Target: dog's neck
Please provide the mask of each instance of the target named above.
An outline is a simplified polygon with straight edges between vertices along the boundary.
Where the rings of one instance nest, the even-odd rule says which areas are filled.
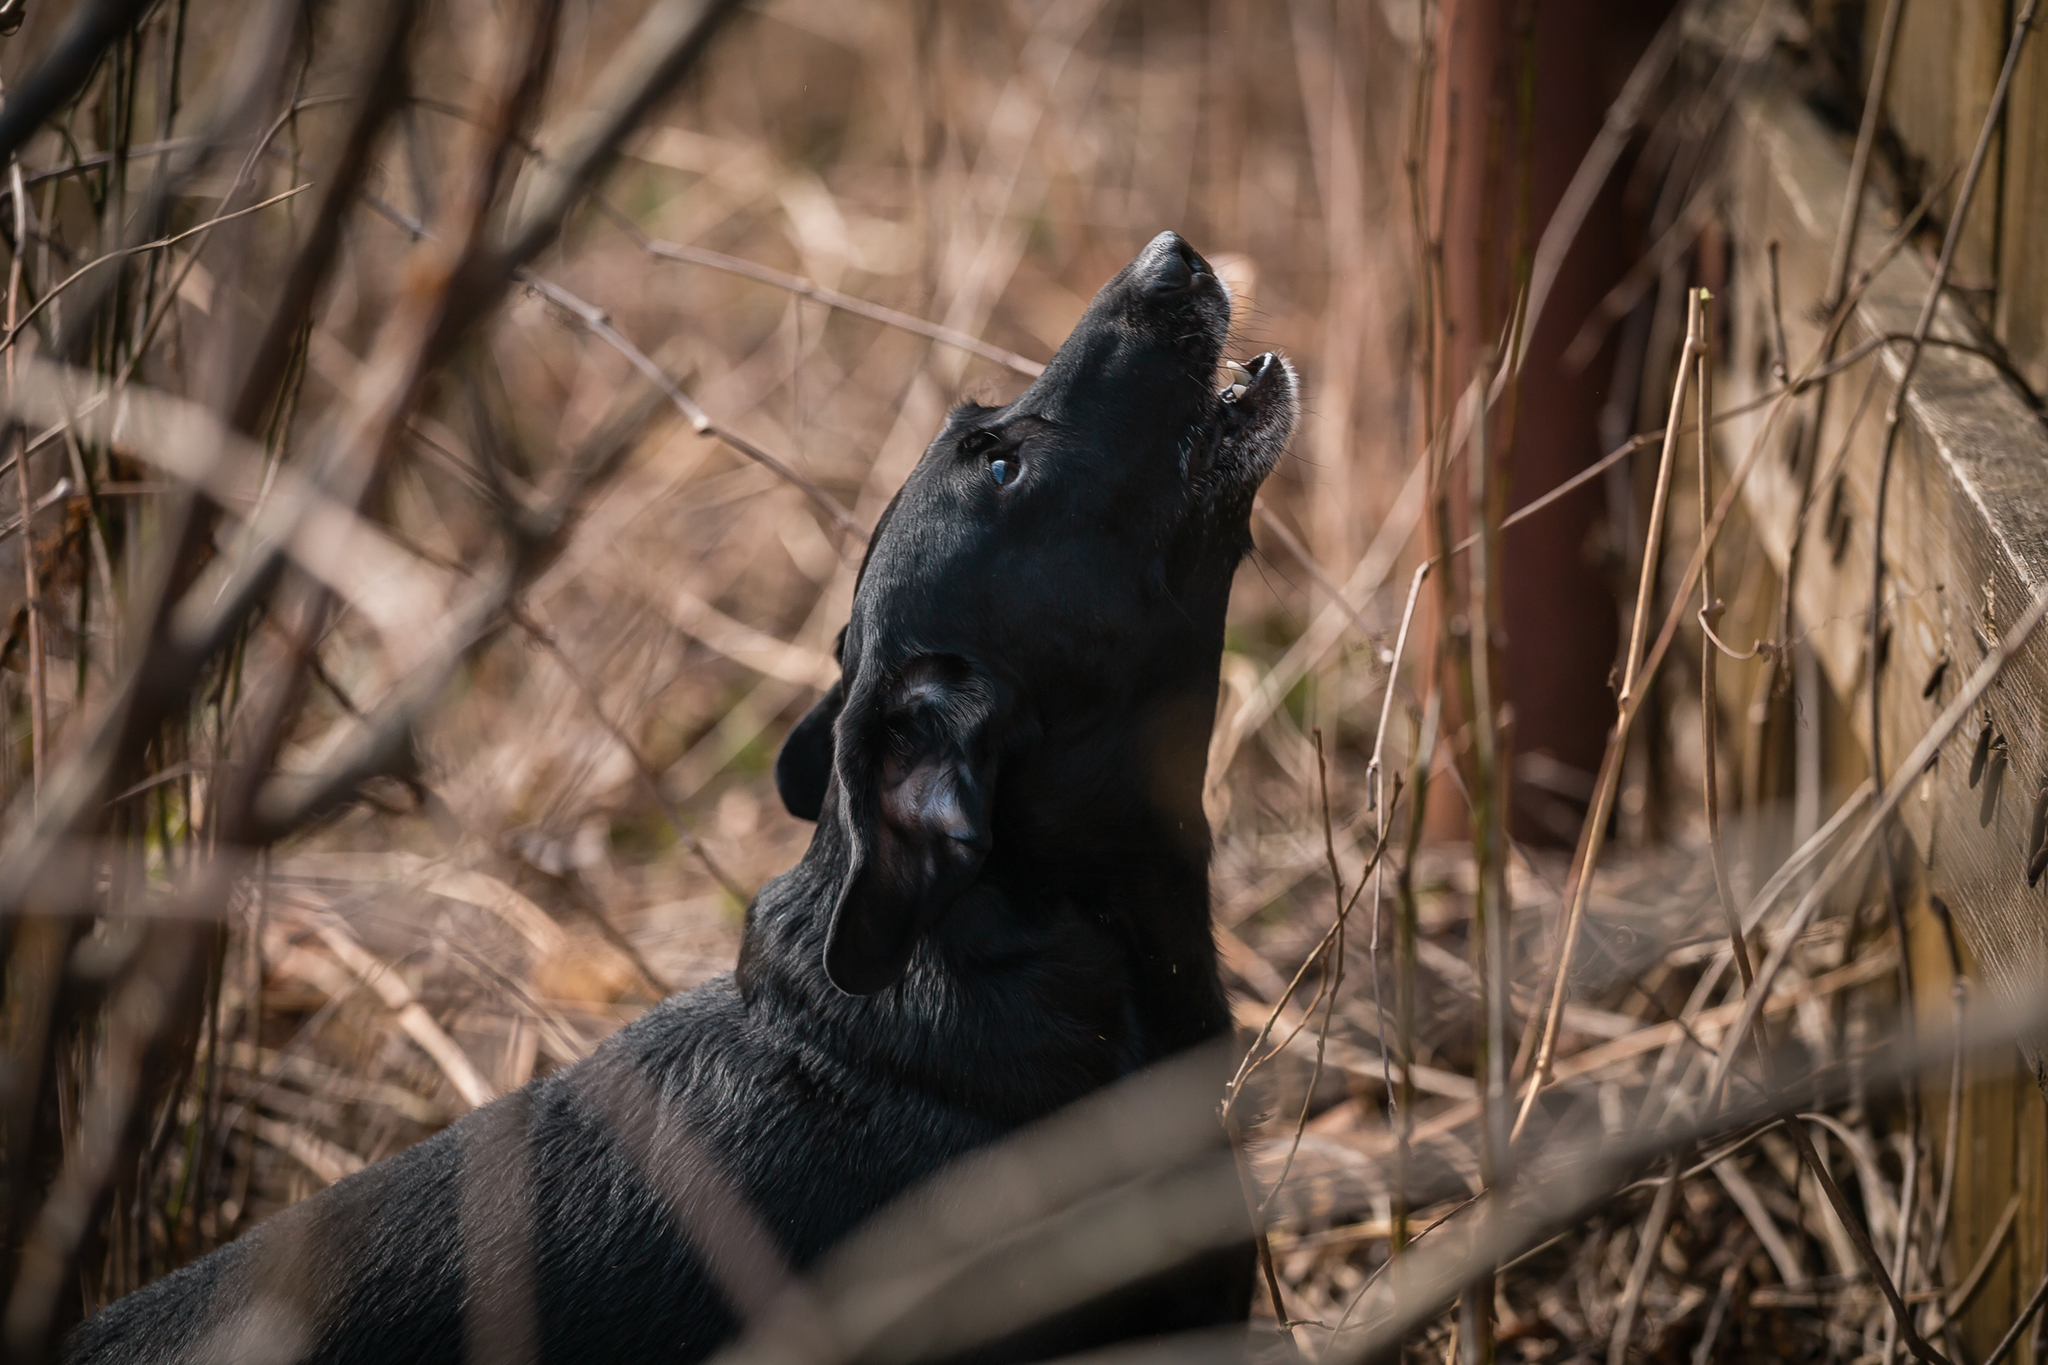
[[[994,847],[980,876],[923,938],[904,981],[872,997],[838,993],[821,970],[828,923],[852,853],[831,791],[811,845],[797,867],[768,884],[750,909],[738,975],[749,1000],[860,1038],[861,1047],[951,1095],[984,1101],[1013,1121],[1058,1106],[1119,1075],[1217,1036],[1230,1026],[1208,917],[1208,831],[1200,810],[1200,782],[1209,715],[1198,698],[1111,734],[1050,735],[1047,746],[1014,762],[999,781]],[[1053,1077],[1052,1090],[1035,1096],[1016,1093],[1016,1076]],[[924,1045],[938,1031],[949,1040],[944,1050]]]

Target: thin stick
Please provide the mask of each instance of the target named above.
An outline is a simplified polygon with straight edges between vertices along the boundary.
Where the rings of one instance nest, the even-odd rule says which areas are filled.
[[[1647,1217],[1610,1338],[1608,1357],[1609,1365],[1626,1365],[1629,1341],[1641,1300],[1674,1211],[1676,1194],[1682,1177],[1680,1160],[1674,1156],[1665,1179],[1659,1185]]]
[[[1644,655],[1643,644],[1653,599],[1666,504],[1690,370],[1700,345],[1700,303],[1695,295],[1689,309],[1686,338],[1680,356],[1663,446],[1618,705],[1618,718],[1604,755],[1593,806],[1586,823],[1555,965],[1552,992],[1540,1042],[1511,1138],[1518,1137],[1553,1066],[1569,983],[1569,970],[1620,776],[1621,757],[1636,710],[1636,682]]]
[[[1223,1116],[1247,1212],[1252,1224],[1262,1280],[1268,1294],[1278,1328],[1298,1354],[1298,1344],[1294,1336],[1294,1326],[1286,1309],[1273,1258],[1269,1233],[1250,1169],[1246,1144],[1240,1122],[1234,1112],[1226,1105]]]
[[[1803,1122],[1793,1115],[1783,1119],[1784,1128],[1842,1224],[1865,1271],[1877,1285],[1891,1310],[1893,1323],[1909,1349],[1919,1359],[1931,1365],[1950,1365],[1945,1356],[1924,1340],[1912,1324],[1910,1310],[1876,1250],[1863,1223],[1826,1167],[1822,1163]],[[1756,1038],[1760,1053],[1764,1040]]]
[[[2044,1274],[2043,1279],[2013,1322],[1999,1341],[1985,1357],[1982,1365],[1997,1365],[2018,1341],[2019,1336],[2048,1299],[2048,1274]]]
[[[124,389],[145,358],[156,333],[170,313],[184,282],[197,265],[207,243],[203,241],[188,253],[171,278],[166,281],[136,334],[128,360],[121,369],[113,388]],[[222,209],[237,196],[254,171],[258,162],[282,130],[305,109],[344,100],[349,96],[322,96],[293,101],[265,132],[245,157],[227,191],[220,199],[216,209]],[[193,231],[208,231],[228,219],[220,218]]]
[[[59,294],[83,277],[100,267],[131,256],[170,247],[192,236],[210,231],[214,227],[254,213],[293,197],[309,188],[311,184],[302,184],[261,202],[208,220],[171,236],[109,252],[78,268],[46,292],[16,321],[11,322],[5,334],[0,336],[0,349],[11,348],[22,330]]]
[[[605,312],[555,284],[522,269],[515,274],[525,284],[577,317],[590,332],[618,351],[665,394],[698,434],[716,439],[796,487],[844,535],[864,545],[869,533],[816,483],[779,458],[716,421],[649,356],[617,330]]]
[[[1284,1185],[1299,1150],[1314,1095],[1324,1072],[1326,1048],[1343,974],[1344,922],[1349,907],[1345,904],[1344,883],[1334,847],[1334,833],[1330,809],[1325,746],[1319,726],[1311,731],[1316,755],[1321,817],[1327,867],[1332,879],[1334,902],[1338,919],[1331,953],[1325,955],[1324,980],[1317,993],[1325,1000],[1325,1018],[1317,1035],[1314,1062],[1283,1166],[1260,1208],[1267,1209]],[[1305,1014],[1313,1015],[1313,1002]],[[1381,1046],[1383,1065],[1385,1048]],[[1361,888],[1367,878],[1361,877]]]
[[[1754,973],[1728,871],[1720,821],[1718,786],[1718,703],[1717,678],[1720,647],[1714,631],[1724,607],[1715,594],[1712,551],[1706,540],[1711,522],[1712,456],[1711,452],[1712,374],[1710,348],[1702,343],[1697,358],[1698,463],[1697,468],[1700,522],[1703,551],[1701,573],[1701,718],[1703,797],[1711,871],[1731,942],[1731,949],[1745,991],[1752,984]],[[1704,334],[1711,299],[1707,289],[1693,291]]]
[[[1909,342],[1911,334],[1883,334],[1871,337],[1828,363],[1814,368],[1800,378],[1729,409],[1718,411],[1713,419],[1717,426],[1799,395],[1886,346]],[[1640,450],[1665,439],[1667,430],[1659,428],[1637,433],[1598,460],[1505,517],[1500,524],[1503,530],[1518,524],[1577,490]],[[1965,351],[1997,361],[1988,349],[1957,341],[1929,337],[1927,344]],[[1469,549],[1473,542],[1470,536],[1453,549],[1453,554]],[[1681,436],[1694,434],[1696,428],[1691,422],[1678,429]]]
[[[1766,243],[1769,278],[1773,349],[1771,371],[1774,378],[1782,385],[1790,381],[1789,351],[1784,328],[1780,278],[1779,243],[1774,237]]]
[[[1717,891],[1729,931],[1732,953],[1747,994],[1754,984],[1754,973],[1739,914],[1727,878],[1718,818],[1716,717],[1718,704],[1716,693],[1717,647],[1710,624],[1721,608],[1713,593],[1710,502],[1711,468],[1710,452],[1711,378],[1710,357],[1702,344],[1698,358],[1699,410],[1699,484],[1702,540],[1700,551],[1701,606],[1703,783],[1710,858]],[[1940,1360],[1913,1329],[1896,1282],[1903,1268],[1886,1276],[1866,1230],[1852,1212],[1812,1146],[1810,1137],[1794,1119],[1785,1124],[1802,1156],[1849,1231],[1859,1253],[1892,1307],[1895,1327],[1922,1360]],[[1703,325],[1709,299],[1706,289],[1692,291],[1693,317]],[[1622,1365],[1627,1338],[1618,1333],[1611,1346],[1611,1365]],[[1756,1039],[1763,1076],[1769,1085],[1769,1066],[1760,1029]],[[1899,1247],[1901,1259],[1907,1242],[1902,1225]]]
[[[1876,134],[1881,124],[1904,0],[1887,0],[1876,41],[1875,59],[1849,172],[1849,179],[1840,214],[1830,265],[1825,306],[1832,308],[1838,303],[1854,258],[1854,249],[1861,221],[1861,206]]]
[[[1266,1020],[1242,1059],[1237,1072],[1226,1088],[1224,1104],[1228,1108],[1235,1106],[1249,1077],[1286,1046],[1284,1041],[1262,1056],[1257,1055],[1281,1019],[1285,1009],[1312,967],[1316,967],[1340,936],[1346,920],[1359,895],[1355,890],[1350,901],[1339,905],[1336,920],[1310,952],[1273,1004]],[[1384,838],[1374,849],[1361,875],[1361,889],[1384,855],[1386,845]]]
[[[1421,588],[1435,560],[1429,560],[1418,566],[1413,575],[1397,634],[1393,657],[1389,664],[1388,684],[1383,694],[1382,708],[1375,734],[1375,740],[1368,768],[1368,779],[1373,785],[1373,797],[1376,809],[1383,808],[1382,797],[1384,743],[1395,692],[1395,686]]]
[[[807,279],[712,250],[651,237],[614,205],[600,197],[593,203],[645,252],[660,258],[699,265],[763,283],[806,299],[926,338],[996,363],[1020,374],[1035,378],[1044,371],[1044,364],[983,341],[967,333],[819,285]]]
[[[22,554],[27,634],[26,642],[31,718],[31,813],[38,811],[47,757],[45,676],[41,624],[43,610],[33,530],[34,505],[28,474],[27,431],[17,423],[13,425],[16,450],[13,462],[21,510]],[[7,298],[7,334],[10,338],[17,329],[17,309],[21,294],[26,236],[25,192],[18,157],[9,158],[9,171],[14,190],[15,249],[10,267]],[[16,356],[10,348],[5,359],[10,407],[13,401],[16,381]]]
[[[1399,919],[1397,933],[1397,1043],[1402,1055],[1396,1136],[1396,1179],[1391,1211],[1390,1260],[1402,1253],[1408,1243],[1408,1187],[1411,1174],[1414,1115],[1414,1081],[1417,943],[1419,938],[1419,908],[1413,885],[1413,870],[1424,830],[1428,781],[1441,714],[1442,696],[1433,665],[1424,675],[1432,679],[1418,729],[1408,831],[1397,881]]]
[[[1374,811],[1376,843],[1386,842],[1388,817],[1383,767],[1384,743],[1408,636],[1419,594],[1432,561],[1425,560],[1413,573],[1383,691],[1382,704],[1367,772],[1368,798]],[[1373,973],[1376,1021],[1381,1039],[1388,1038],[1384,1005],[1380,994],[1378,908],[1385,902],[1384,863],[1375,869],[1372,923],[1368,946],[1370,966]],[[1400,1100],[1392,1080],[1387,1048],[1382,1047],[1382,1069],[1390,1125],[1399,1125]],[[1402,1010],[1403,987],[1397,980],[1397,1018]],[[1404,967],[1397,959],[1397,977]],[[1404,1076],[1409,1062],[1403,1060]]]
[[[1653,599],[1662,542],[1664,519],[1690,368],[1700,348],[1701,301],[1697,291],[1689,301],[1687,331],[1675,382],[1646,537],[1643,560],[1618,703],[1626,708],[1635,695],[1635,686],[1644,651],[1650,604]]]

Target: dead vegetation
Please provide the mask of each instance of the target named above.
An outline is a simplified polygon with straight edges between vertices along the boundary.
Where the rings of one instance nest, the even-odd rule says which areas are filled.
[[[1210,252],[1238,292],[1244,351],[1280,346],[1303,368],[1310,415],[1260,511],[1258,561],[1240,576],[1210,772],[1217,932],[1251,1046],[1242,1100],[1281,1322],[1316,1359],[1876,1360],[1961,1358],[1953,1324],[2005,1233],[1966,1266],[1948,1249],[1963,1034],[1900,1039],[1900,933],[1874,848],[1911,758],[1851,793],[1781,781],[1795,637],[1732,502],[1753,451],[1712,457],[1698,435],[1717,354],[1692,285],[1711,275],[1712,138],[1729,103],[1797,41],[1777,6],[1685,4],[1622,94],[1608,166],[1625,150],[1648,262],[1607,322],[1640,318],[1614,497],[1613,594],[1627,609],[1618,728],[1645,727],[1596,774],[1515,768],[1498,717],[1499,531],[1542,501],[1486,478],[1490,410],[1515,388],[1518,329],[1478,375],[1448,373],[1435,210],[1417,192],[1429,143],[1431,4],[829,4],[592,6],[447,0],[431,5],[36,4],[3,51],[9,527],[0,546],[10,809],[0,879],[5,985],[9,1360],[42,1360],[54,1328],[589,1048],[660,996],[730,967],[746,898],[804,847],[767,774],[780,736],[836,672],[830,655],[867,528],[958,395],[1013,391],[1139,242],[1172,225]],[[1833,374],[1833,349],[1781,359],[1773,420]],[[1512,783],[1564,840],[1577,854],[1509,839]],[[67,86],[27,58],[110,24]],[[1573,228],[1563,212],[1530,252],[1534,311]],[[1431,803],[1471,830],[1464,845],[1423,841]],[[1774,721],[1714,724],[1760,695]]]

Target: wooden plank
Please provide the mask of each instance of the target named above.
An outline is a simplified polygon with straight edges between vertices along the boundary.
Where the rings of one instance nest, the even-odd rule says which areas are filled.
[[[2037,30],[2023,52],[2009,97],[2005,148],[1996,330],[2014,363],[2036,394],[2048,393],[2048,47]]]
[[[2010,1236],[1974,1298],[1957,1319],[1957,1329],[1974,1357],[1979,1359],[1999,1337],[2041,1277],[2048,1226],[2048,1128],[2044,1128],[2043,1098],[2017,1049],[2006,1049],[1970,1060],[1965,1067],[1955,1191],[1947,1244],[1950,1261],[1936,1281],[1952,1286],[1969,1271],[2014,1195],[2019,1201]],[[1906,903],[1919,1023],[1927,1031],[1946,1030],[1953,1024],[1950,956],[1939,921],[1929,905],[1924,881],[1910,877]],[[1943,1067],[1922,1078],[1921,1107],[1933,1163],[1924,1192],[1936,1191],[1948,1142],[1948,1074]],[[1963,945],[1964,977],[1974,981],[1980,970]],[[1981,996],[1966,987],[1965,1002]]]
[[[1885,107],[1885,122],[1905,152],[1914,195],[1955,168],[1957,183],[1974,144],[2002,61],[2009,21],[2004,0],[1905,0]],[[1990,321],[1998,260],[1999,215],[1995,209],[1973,212],[1958,249],[1953,278],[1984,322]],[[1997,205],[2002,159],[1995,148],[1986,171],[1987,182],[1978,192],[1980,205]],[[1865,34],[1876,34],[1886,0],[1868,0]],[[1935,208],[1936,221],[1945,223],[1954,209],[1954,182]],[[1864,52],[1866,90],[1874,52]]]
[[[1895,763],[2024,605],[2048,586],[2048,433],[2017,388],[1989,362],[1948,347],[1928,351],[1910,396],[1893,470],[1886,530],[1890,645],[1881,677],[1882,754]],[[1920,1019],[1932,1028],[1950,1025],[1948,952],[1926,898],[1939,893],[1956,916],[1975,1002],[2037,1001],[2048,959],[2048,881],[2030,890],[2023,874],[2033,803],[2048,780],[2048,646],[2038,637],[2010,666],[1984,708],[2011,755],[2001,797],[1984,825],[1982,792],[1967,781],[1978,726],[1952,739],[1901,815],[1920,853],[1908,905]],[[1727,147],[1734,263],[1725,302],[1731,335],[1721,392],[1734,403],[1769,389],[1770,313],[1765,243],[1780,243],[1786,329],[1795,363],[1812,352],[1820,330],[1807,308],[1821,294],[1847,169],[1844,149],[1794,99],[1766,94],[1745,107]],[[1970,1351],[1987,1351],[2042,1275],[2048,1228],[2048,1122],[2044,1122],[2043,1039],[2025,1049],[1976,1057],[1966,1072],[1947,1281],[1973,1264],[2013,1194],[2020,1202],[2010,1241],[1956,1327]],[[1876,480],[1885,411],[1902,362],[1894,350],[1836,378],[1819,447],[1823,468],[1847,442],[1840,499],[1823,484],[1795,581],[1796,613],[1832,692],[1827,712],[1849,728],[1826,736],[1836,762],[1868,763],[1866,632]],[[2008,198],[1999,325],[2039,381],[2048,241],[2038,229],[2018,239]],[[1757,465],[1744,492],[1751,526],[1778,573],[1783,573],[1803,475],[1782,454],[1797,444],[1787,431]],[[1906,252],[1884,271],[1850,323],[1842,348],[1913,328],[1931,276],[1926,260]],[[2032,64],[2011,124],[2014,154],[2031,162],[2005,184],[2011,195],[2048,211],[2048,102],[2040,64]],[[1866,203],[1862,255],[1869,262],[1898,219],[1873,191]],[[1946,1144],[1946,1076],[1927,1076],[1922,1103],[1938,1149]],[[1936,337],[1975,341],[1970,318],[1950,299],[1937,317]],[[1724,467],[1744,454],[1762,419],[1742,421],[1719,445]],[[1931,697],[1921,696],[1940,659],[1949,665]],[[1852,418],[1872,377],[1870,404],[1851,434]],[[1815,415],[1810,397],[1793,409],[1803,423]],[[1909,0],[1908,12],[1946,8]]]
[[[1928,349],[1911,393],[1894,465],[1886,530],[1889,654],[1881,679],[1883,755],[1892,762],[1910,748],[1994,640],[2048,583],[2048,433],[2019,392],[1992,363],[1966,352],[1939,346]],[[1984,712],[2010,754],[2001,795],[1980,827],[1981,794],[1968,784],[1976,725],[1953,737],[1901,814],[1921,853],[1930,888],[1951,906],[1993,990],[2016,1002],[2032,1003],[2048,966],[2048,880],[2037,890],[2026,885],[2027,838],[2035,795],[2048,780],[2048,640],[2037,634],[1988,696]],[[1767,92],[1744,104],[1727,147],[1735,253],[1728,302],[1732,341],[1722,391],[1730,404],[1752,399],[1769,387],[1770,315],[1765,243],[1780,242],[1786,329],[1794,359],[1812,354],[1820,331],[1808,308],[1822,294],[1840,198],[1846,191],[1846,156],[1803,106],[1782,92]],[[1894,347],[1836,377],[1820,445],[1823,468],[1841,445],[1875,366],[1873,398],[1849,442],[1841,488],[1819,487],[1815,520],[1796,573],[1794,600],[1801,627],[1867,752],[1865,620],[1870,600],[1871,541],[1883,411],[1904,359]],[[1844,336],[1845,350],[1875,335],[1911,332],[1931,278],[1925,261],[1905,251],[1875,280]],[[1783,573],[1801,486],[1782,438],[1759,462],[1743,491],[1759,540]],[[1873,259],[1896,216],[1871,192],[1860,254]],[[1945,300],[1934,333],[1939,339],[1975,340],[1965,312]],[[1759,415],[1732,425],[1719,450],[1724,461],[1739,459],[1762,423]],[[2028,1060],[2041,1080],[2042,1039],[2029,1041]],[[1949,668],[1930,696],[1922,693],[1944,657]],[[1827,531],[1831,510],[1841,531],[1839,556]],[[1811,421],[1811,396],[1797,410]]]

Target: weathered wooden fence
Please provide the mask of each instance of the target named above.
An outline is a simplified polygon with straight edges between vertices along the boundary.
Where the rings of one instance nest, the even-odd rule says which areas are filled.
[[[1854,269],[1880,265],[1836,346],[1842,356],[1869,344],[1869,356],[1834,377],[1826,401],[1807,394],[1777,424],[1744,485],[1745,518],[1779,580],[1791,574],[1792,637],[1817,666],[1827,712],[1799,718],[1820,748],[1817,776],[1832,805],[1871,773],[1871,669],[1876,668],[1879,762],[1888,776],[2005,630],[2048,586],[2048,437],[2035,396],[2048,388],[2048,57],[2039,33],[2024,52],[1955,255],[1951,279],[1907,394],[1878,529],[1886,415],[1906,361],[1911,336],[1934,276],[1925,239],[1882,259],[1907,207],[1929,193],[1935,235],[1948,220],[2004,58],[2016,7],[1999,0],[1905,0],[1883,114],[1888,141],[1869,185]],[[1899,864],[1907,894],[1918,1010],[1931,1023],[1951,1020],[1951,965],[1940,913],[1953,913],[1976,1001],[2032,1004],[2048,982],[2048,879],[2027,875],[2048,797],[2048,641],[2035,637],[1937,757],[1903,807]],[[1773,392],[1781,332],[1790,355],[1812,354],[1827,323],[1808,305],[1826,297],[1840,209],[1850,184],[1851,139],[1825,123],[1781,81],[1739,105],[1724,134],[1730,262],[1721,393],[1733,405]],[[2033,1039],[2005,1067],[1970,1073],[1964,1096],[1946,1284],[1955,1285],[1987,1254],[1990,1267],[1959,1325],[1973,1352],[1985,1351],[2041,1277],[2048,1226],[2048,1150],[2039,1085],[2048,1088],[2048,1052]],[[1820,40],[1857,59],[1868,90],[1886,0],[1812,6]],[[1762,410],[1730,426],[1718,448],[1727,471],[1762,433]],[[1938,1143],[1945,1142],[1947,1095],[1931,1084],[1922,1099]],[[1882,535],[1882,604],[1872,657],[1873,540]]]

